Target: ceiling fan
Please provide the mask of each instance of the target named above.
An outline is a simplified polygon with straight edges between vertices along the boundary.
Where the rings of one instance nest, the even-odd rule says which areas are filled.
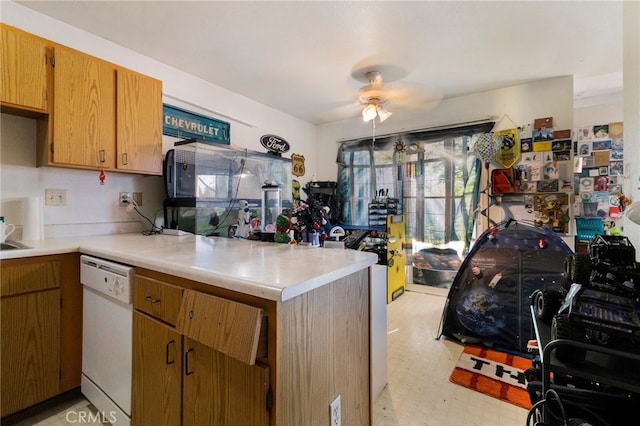
[[[375,119],[377,117],[381,123],[393,114],[382,106],[389,99],[388,90],[383,86],[382,77],[382,73],[379,71],[369,71],[365,74],[369,84],[360,89],[359,102],[365,106],[362,110],[363,121],[368,122]]]

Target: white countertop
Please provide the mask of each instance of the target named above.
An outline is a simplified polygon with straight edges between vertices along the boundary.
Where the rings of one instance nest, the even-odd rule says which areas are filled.
[[[59,238],[36,241],[21,241],[31,249],[8,250],[0,252],[0,260],[76,252],[87,254],[130,265],[141,267],[248,294],[271,300],[285,301],[377,263],[377,255],[353,250],[330,249],[265,242],[190,235],[183,236],[126,234],[103,236]]]

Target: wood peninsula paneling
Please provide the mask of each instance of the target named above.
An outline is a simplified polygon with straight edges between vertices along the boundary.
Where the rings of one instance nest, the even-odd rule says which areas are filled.
[[[325,426],[329,420],[329,405],[337,395],[341,395],[342,425],[371,425],[369,376],[369,270],[365,269],[282,303],[279,313],[278,340],[284,345],[279,347],[278,362],[280,366],[276,396],[278,424],[312,425]]]

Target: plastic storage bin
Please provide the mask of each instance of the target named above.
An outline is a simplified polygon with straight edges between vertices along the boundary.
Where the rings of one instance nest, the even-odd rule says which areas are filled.
[[[592,240],[595,235],[600,235],[604,233],[603,224],[603,218],[584,218],[576,217],[576,232],[577,240],[581,242],[588,242]]]

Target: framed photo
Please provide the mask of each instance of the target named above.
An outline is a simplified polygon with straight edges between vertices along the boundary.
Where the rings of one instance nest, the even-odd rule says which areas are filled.
[[[602,176],[607,176],[609,174],[609,170],[608,166],[601,166],[603,167],[599,167],[599,175]]]
[[[610,174],[616,176],[623,176],[624,174],[624,170],[623,161],[614,161],[610,162]]]

